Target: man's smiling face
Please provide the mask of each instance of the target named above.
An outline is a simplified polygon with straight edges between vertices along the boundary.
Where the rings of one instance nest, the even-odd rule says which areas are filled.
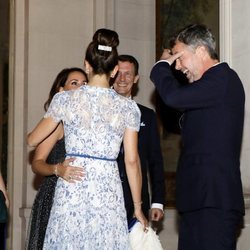
[[[176,64],[175,68],[178,70],[182,71],[182,72],[187,78],[190,84],[191,83],[200,79],[203,73],[202,68],[202,60],[198,51],[199,47],[195,49],[192,47],[185,44],[181,42],[177,41],[175,45],[172,49],[172,53],[175,54],[181,52],[183,52],[181,56],[180,57],[176,59]]]
[[[138,79],[139,79],[139,75],[135,75],[135,73],[134,64],[126,61],[125,62],[119,61],[118,64],[119,68],[118,73],[116,77],[114,85],[113,85],[116,92],[126,97],[130,97],[131,95],[132,89],[134,84],[137,83]]]

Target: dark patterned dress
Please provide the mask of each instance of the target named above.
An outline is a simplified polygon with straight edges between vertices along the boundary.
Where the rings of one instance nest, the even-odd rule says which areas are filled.
[[[43,244],[50,213],[53,202],[55,189],[58,177],[54,175],[52,175],[44,178],[44,179],[38,191],[33,204],[30,217],[29,226],[27,234],[26,247],[25,249],[30,250],[39,250],[43,248]],[[47,158],[47,164],[55,164],[63,161],[65,157],[65,147],[64,138],[57,142]]]

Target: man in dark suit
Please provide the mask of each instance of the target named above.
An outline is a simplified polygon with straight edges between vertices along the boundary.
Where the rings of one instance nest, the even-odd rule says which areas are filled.
[[[240,171],[240,152],[242,139],[244,116],[244,106],[245,98],[243,86],[237,74],[225,63],[219,63],[215,48],[215,41],[207,26],[194,24],[186,27],[173,37],[170,43],[171,50],[165,49],[160,60],[154,65],[150,76],[164,102],[168,105],[184,111],[184,116],[182,120],[182,131],[183,147],[177,171],[177,201],[177,208],[181,215],[179,233],[179,250],[231,250],[236,249],[236,237],[244,212],[244,204]],[[170,65],[175,62],[176,69],[182,71],[186,76],[190,84],[181,86],[171,72]]]
[[[164,178],[163,162],[158,131],[156,116],[153,110],[139,104],[138,103],[141,113],[141,125],[138,137],[138,145],[142,174],[142,209],[146,217],[154,221],[158,221],[163,218],[163,211],[165,191]],[[118,93],[128,98],[132,98],[132,92],[133,88],[137,83],[139,79],[139,73],[138,75],[139,66],[138,62],[133,56],[127,55],[119,55],[118,61],[119,71],[113,86]],[[118,164],[123,187],[125,203],[128,221],[129,222],[133,216],[134,205],[132,199],[125,168],[123,151],[121,147],[121,151],[118,157]],[[152,197],[150,200],[149,189],[149,185],[151,188],[151,193]],[[150,183],[148,183],[148,174],[150,178]]]

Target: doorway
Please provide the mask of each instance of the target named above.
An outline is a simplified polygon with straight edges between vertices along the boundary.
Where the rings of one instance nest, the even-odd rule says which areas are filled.
[[[0,166],[2,175],[6,185],[7,183],[7,162],[8,156],[7,158],[8,140],[8,113],[9,79],[9,21],[9,1],[5,0],[6,1],[0,1],[0,32],[1,36],[0,37],[0,151],[1,159]]]
[[[156,0],[156,60],[158,60],[164,48],[169,48],[169,38],[180,29],[192,23],[202,23],[211,29],[212,33],[214,34],[217,46],[217,54],[219,55],[219,11],[219,0],[177,0],[179,1],[171,0]],[[164,104],[159,95],[156,92],[156,109],[160,125],[160,133],[161,143],[164,165],[166,184],[166,201],[167,207],[175,207],[175,182],[176,170],[181,148],[181,130],[182,112],[176,110]],[[173,69],[173,72],[179,80],[180,83],[184,85],[188,83],[185,77],[177,71]]]

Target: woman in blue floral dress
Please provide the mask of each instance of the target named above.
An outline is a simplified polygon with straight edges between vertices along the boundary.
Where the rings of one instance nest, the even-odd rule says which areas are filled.
[[[137,136],[140,124],[140,112],[135,102],[119,95],[114,90],[109,88],[110,77],[114,77],[118,69],[118,59],[117,48],[119,41],[117,33],[107,29],[98,29],[86,51],[85,62],[85,68],[88,75],[89,83],[77,90],[60,93],[55,95],[45,116],[28,137],[29,146],[35,146],[39,143],[55,129],[58,123],[62,121],[64,126],[66,157],[76,157],[73,166],[80,166],[84,168],[85,176],[78,183],[70,183],[60,178],[58,179],[52,208],[44,242],[44,249],[77,250],[81,249],[90,250],[123,250],[130,249],[128,237],[128,233],[122,188],[116,160],[123,140],[124,145],[126,169],[132,193],[135,208],[134,212],[135,216],[146,228],[148,223],[141,210],[141,180],[140,163],[137,150]]]

